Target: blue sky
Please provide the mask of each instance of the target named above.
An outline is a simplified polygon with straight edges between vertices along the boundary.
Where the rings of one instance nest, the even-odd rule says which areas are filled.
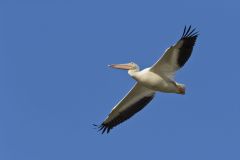
[[[52,1],[32,1],[0,1],[0,12],[0,155],[0,159],[7,160],[50,160],[55,159],[62,160],[69,159],[73,160],[86,159],[130,159],[199,160],[225,159],[240,160],[240,109],[239,92],[240,88],[239,63],[240,55],[239,51],[240,5],[239,1],[192,1],[188,0],[176,1],[94,1]],[[187,95],[164,94],[159,93],[149,105],[130,120],[113,129],[109,135],[101,135],[92,128],[92,123],[101,123],[114,105],[119,101],[132,86],[135,82],[125,72],[108,68],[108,64],[115,63],[136,62],[143,68],[150,66],[159,58],[165,49],[177,41],[182,33],[184,26],[190,24],[197,28],[200,32],[192,57],[181,71],[177,75],[176,80],[187,85]]]

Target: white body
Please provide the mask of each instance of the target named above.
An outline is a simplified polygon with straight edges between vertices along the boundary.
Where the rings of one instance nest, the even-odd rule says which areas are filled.
[[[151,71],[150,68],[147,68],[141,71],[137,72],[135,72],[130,70],[129,73],[135,80],[147,88],[152,90],[155,91],[167,92],[172,93],[176,93],[178,92],[176,83],[170,79],[166,76],[157,74]]]

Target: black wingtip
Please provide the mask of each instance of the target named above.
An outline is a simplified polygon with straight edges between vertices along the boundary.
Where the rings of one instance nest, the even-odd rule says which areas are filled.
[[[113,127],[109,127],[102,123],[101,125],[92,124],[95,128],[96,130],[97,128],[99,133],[100,131],[102,135],[103,134],[106,132],[108,134],[112,128]]]
[[[181,37],[183,37],[185,34],[186,29],[186,25],[185,25],[183,33]]]
[[[183,33],[181,37],[181,39],[188,38],[195,38],[199,35],[198,31],[194,31],[196,30],[196,28],[190,29],[192,28],[191,24],[189,27],[186,27],[185,25]]]
[[[186,27],[185,25],[182,36],[179,41],[182,43],[178,43],[179,51],[178,62],[177,62],[179,67],[182,67],[187,61],[190,57],[192,53],[193,47],[195,44],[197,38],[200,32],[196,31],[196,28],[192,28],[191,24],[190,26]]]

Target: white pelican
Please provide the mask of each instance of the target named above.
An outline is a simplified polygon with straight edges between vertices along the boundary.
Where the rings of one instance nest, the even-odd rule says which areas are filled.
[[[185,88],[184,84],[177,83],[174,79],[175,72],[179,69],[184,65],[191,55],[195,42],[198,36],[198,32],[193,29],[192,30],[190,25],[187,29],[185,25],[183,33],[179,41],[174,45],[168,48],[163,55],[153,66],[140,71],[139,67],[136,63],[131,62],[127,64],[113,64],[108,66],[118,69],[128,70],[128,74],[134,79],[136,80],[136,84],[134,86],[129,92],[111,111],[107,118],[103,121],[101,125],[97,125],[100,131],[109,133],[112,128],[123,122],[131,117],[136,113],[142,109],[153,99],[155,94],[157,91],[170,93],[185,94]]]

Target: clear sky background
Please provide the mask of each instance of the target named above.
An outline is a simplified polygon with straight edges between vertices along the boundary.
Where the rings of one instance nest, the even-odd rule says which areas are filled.
[[[74,1],[70,0],[30,1],[2,1],[0,7],[0,160],[85,160],[104,159],[109,160],[136,159],[141,160],[152,159],[175,160],[240,160],[240,154],[240,63],[239,41],[240,31],[240,1],[210,1],[206,0],[198,1],[187,0],[175,1],[148,1],[131,0],[119,1],[104,0]],[[150,66],[157,61],[165,49],[176,42],[181,36],[184,26],[190,24],[197,28],[200,32],[192,57],[176,77],[177,82],[186,84],[187,88],[186,96],[159,93],[149,105],[128,121],[115,128],[107,135],[102,135],[91,127],[93,123],[100,124],[105,118],[112,108],[134,84],[134,80],[130,78],[126,72],[108,68],[107,64],[116,63],[136,62],[142,68]]]

